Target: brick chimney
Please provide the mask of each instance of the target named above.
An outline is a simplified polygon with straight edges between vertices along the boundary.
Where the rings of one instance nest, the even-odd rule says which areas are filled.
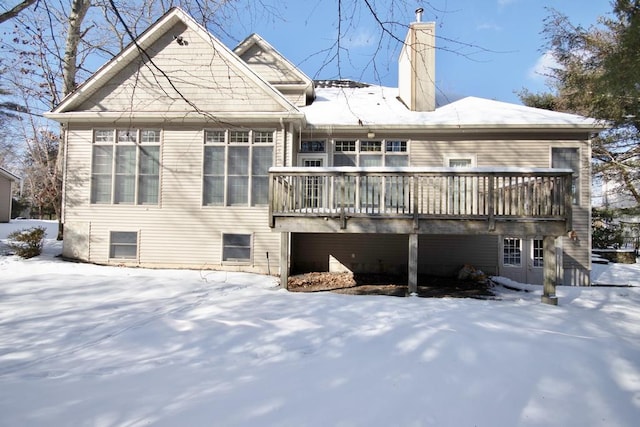
[[[423,9],[419,7],[416,11],[416,22],[411,23],[399,58],[399,71],[398,76],[399,96],[411,111],[435,111],[435,22],[421,22]]]

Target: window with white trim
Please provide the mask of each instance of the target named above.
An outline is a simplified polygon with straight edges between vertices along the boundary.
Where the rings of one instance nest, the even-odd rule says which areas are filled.
[[[336,140],[334,143],[334,152],[333,165],[338,167],[343,166],[357,166],[357,152],[356,148],[357,140]]]
[[[93,135],[91,178],[91,204],[136,204],[140,205],[159,204],[159,188],[161,131],[157,129],[95,129]]]
[[[333,142],[333,166],[378,167],[408,167],[408,144],[406,140],[338,139]],[[406,208],[409,199],[408,180],[400,177],[364,176],[357,179],[359,183],[355,191],[347,194],[350,206],[357,202],[361,207],[376,209],[383,205],[388,209],[402,210]]]
[[[503,265],[508,266],[512,266],[517,267],[521,266],[522,260],[522,240],[518,238],[503,238]]]
[[[109,257],[115,259],[138,259],[138,232],[112,231],[110,233],[110,246]]]
[[[543,252],[544,254],[543,245],[543,239],[532,239],[532,259],[534,267],[543,267],[544,263]]]
[[[407,141],[403,140],[385,140],[384,162],[385,166],[390,167],[404,167],[408,166]]]
[[[300,144],[300,153],[322,153],[326,152],[326,140],[303,140]]]
[[[268,170],[273,164],[274,142],[274,130],[225,130],[204,130],[203,195],[203,204],[213,206],[251,206],[266,205],[268,201]]]
[[[222,257],[222,262],[241,263],[247,263],[251,261],[252,238],[252,234],[223,234],[222,237],[223,244]]]
[[[334,151],[333,158],[333,166],[346,166],[369,167],[379,166],[394,167],[403,167],[408,166],[408,146],[406,140],[368,140],[346,139],[344,140],[335,140],[333,144]]]

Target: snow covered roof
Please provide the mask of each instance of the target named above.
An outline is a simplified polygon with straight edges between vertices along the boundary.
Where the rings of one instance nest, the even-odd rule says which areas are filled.
[[[328,127],[332,128],[366,126],[377,129],[389,129],[412,128],[416,126],[438,129],[477,128],[481,129],[502,128],[544,128],[594,130],[603,128],[595,120],[572,114],[551,111],[475,97],[467,97],[440,107],[431,112],[420,112],[410,111],[398,98],[398,88],[371,85],[364,87],[317,87],[316,92],[316,99],[311,105],[300,108],[306,117],[308,127],[313,128]]]

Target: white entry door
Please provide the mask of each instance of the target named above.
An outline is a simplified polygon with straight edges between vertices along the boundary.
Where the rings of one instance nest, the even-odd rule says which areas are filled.
[[[321,177],[312,177],[306,177],[303,189],[303,208],[319,208],[324,207],[324,198],[326,194],[325,186]],[[323,167],[325,164],[325,155],[299,155],[298,162],[299,166],[306,167]]]
[[[543,247],[541,238],[530,238],[524,239],[513,237],[503,237],[500,247],[500,275],[521,283],[538,284],[542,284],[543,278]]]

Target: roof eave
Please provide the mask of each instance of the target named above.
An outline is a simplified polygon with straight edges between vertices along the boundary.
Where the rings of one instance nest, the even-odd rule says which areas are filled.
[[[299,121],[304,120],[304,115],[298,111],[280,112],[225,112],[219,113],[185,112],[176,113],[166,112],[99,112],[91,111],[89,112],[67,112],[61,113],[49,112],[44,114],[46,118],[62,123],[68,123],[78,121],[96,123],[111,123],[123,120],[129,121],[133,120],[139,122],[149,121],[178,122],[182,123],[189,122],[204,122],[247,121],[245,122],[264,120],[288,120]]]
[[[547,130],[573,132],[577,131],[592,132],[599,132],[607,127],[591,124],[409,124],[376,124],[366,123],[354,125],[336,124],[321,124],[307,123],[307,130],[323,130],[334,131],[338,130],[347,132],[370,131],[390,131],[408,133],[412,133],[418,131],[426,131],[440,133],[448,133],[465,131],[491,132],[508,130],[527,131],[543,131]]]
[[[8,179],[12,181],[17,182],[21,181],[21,178],[5,169],[0,167],[0,176],[3,176]]]
[[[121,70],[121,64],[128,64],[133,56],[138,55],[140,47],[144,48],[159,38],[162,34],[161,28],[168,28],[184,17],[184,13],[178,8],[171,8],[162,17],[126,46],[121,53],[104,64],[87,80],[81,84],[72,92],[63,99],[52,111],[52,113],[64,112],[67,108],[74,106],[76,101],[82,102],[87,92],[91,93],[94,86],[106,76],[110,76],[114,75]]]
[[[244,66],[248,77],[252,79],[273,95],[274,99],[283,107],[298,110],[295,106],[274,87],[256,73],[243,61],[221,42],[213,37],[206,29],[178,7],[174,7],[170,10],[132,42],[118,55],[104,65],[86,81],[73,92],[63,99],[59,105],[52,109],[51,113],[62,113],[76,107],[80,104],[95,91],[95,87],[103,80],[116,74],[135,57],[140,54],[139,49],[148,47],[160,37],[172,26],[178,22],[182,22],[196,32],[204,39],[211,39],[213,44],[217,46],[220,50],[239,66]]]

